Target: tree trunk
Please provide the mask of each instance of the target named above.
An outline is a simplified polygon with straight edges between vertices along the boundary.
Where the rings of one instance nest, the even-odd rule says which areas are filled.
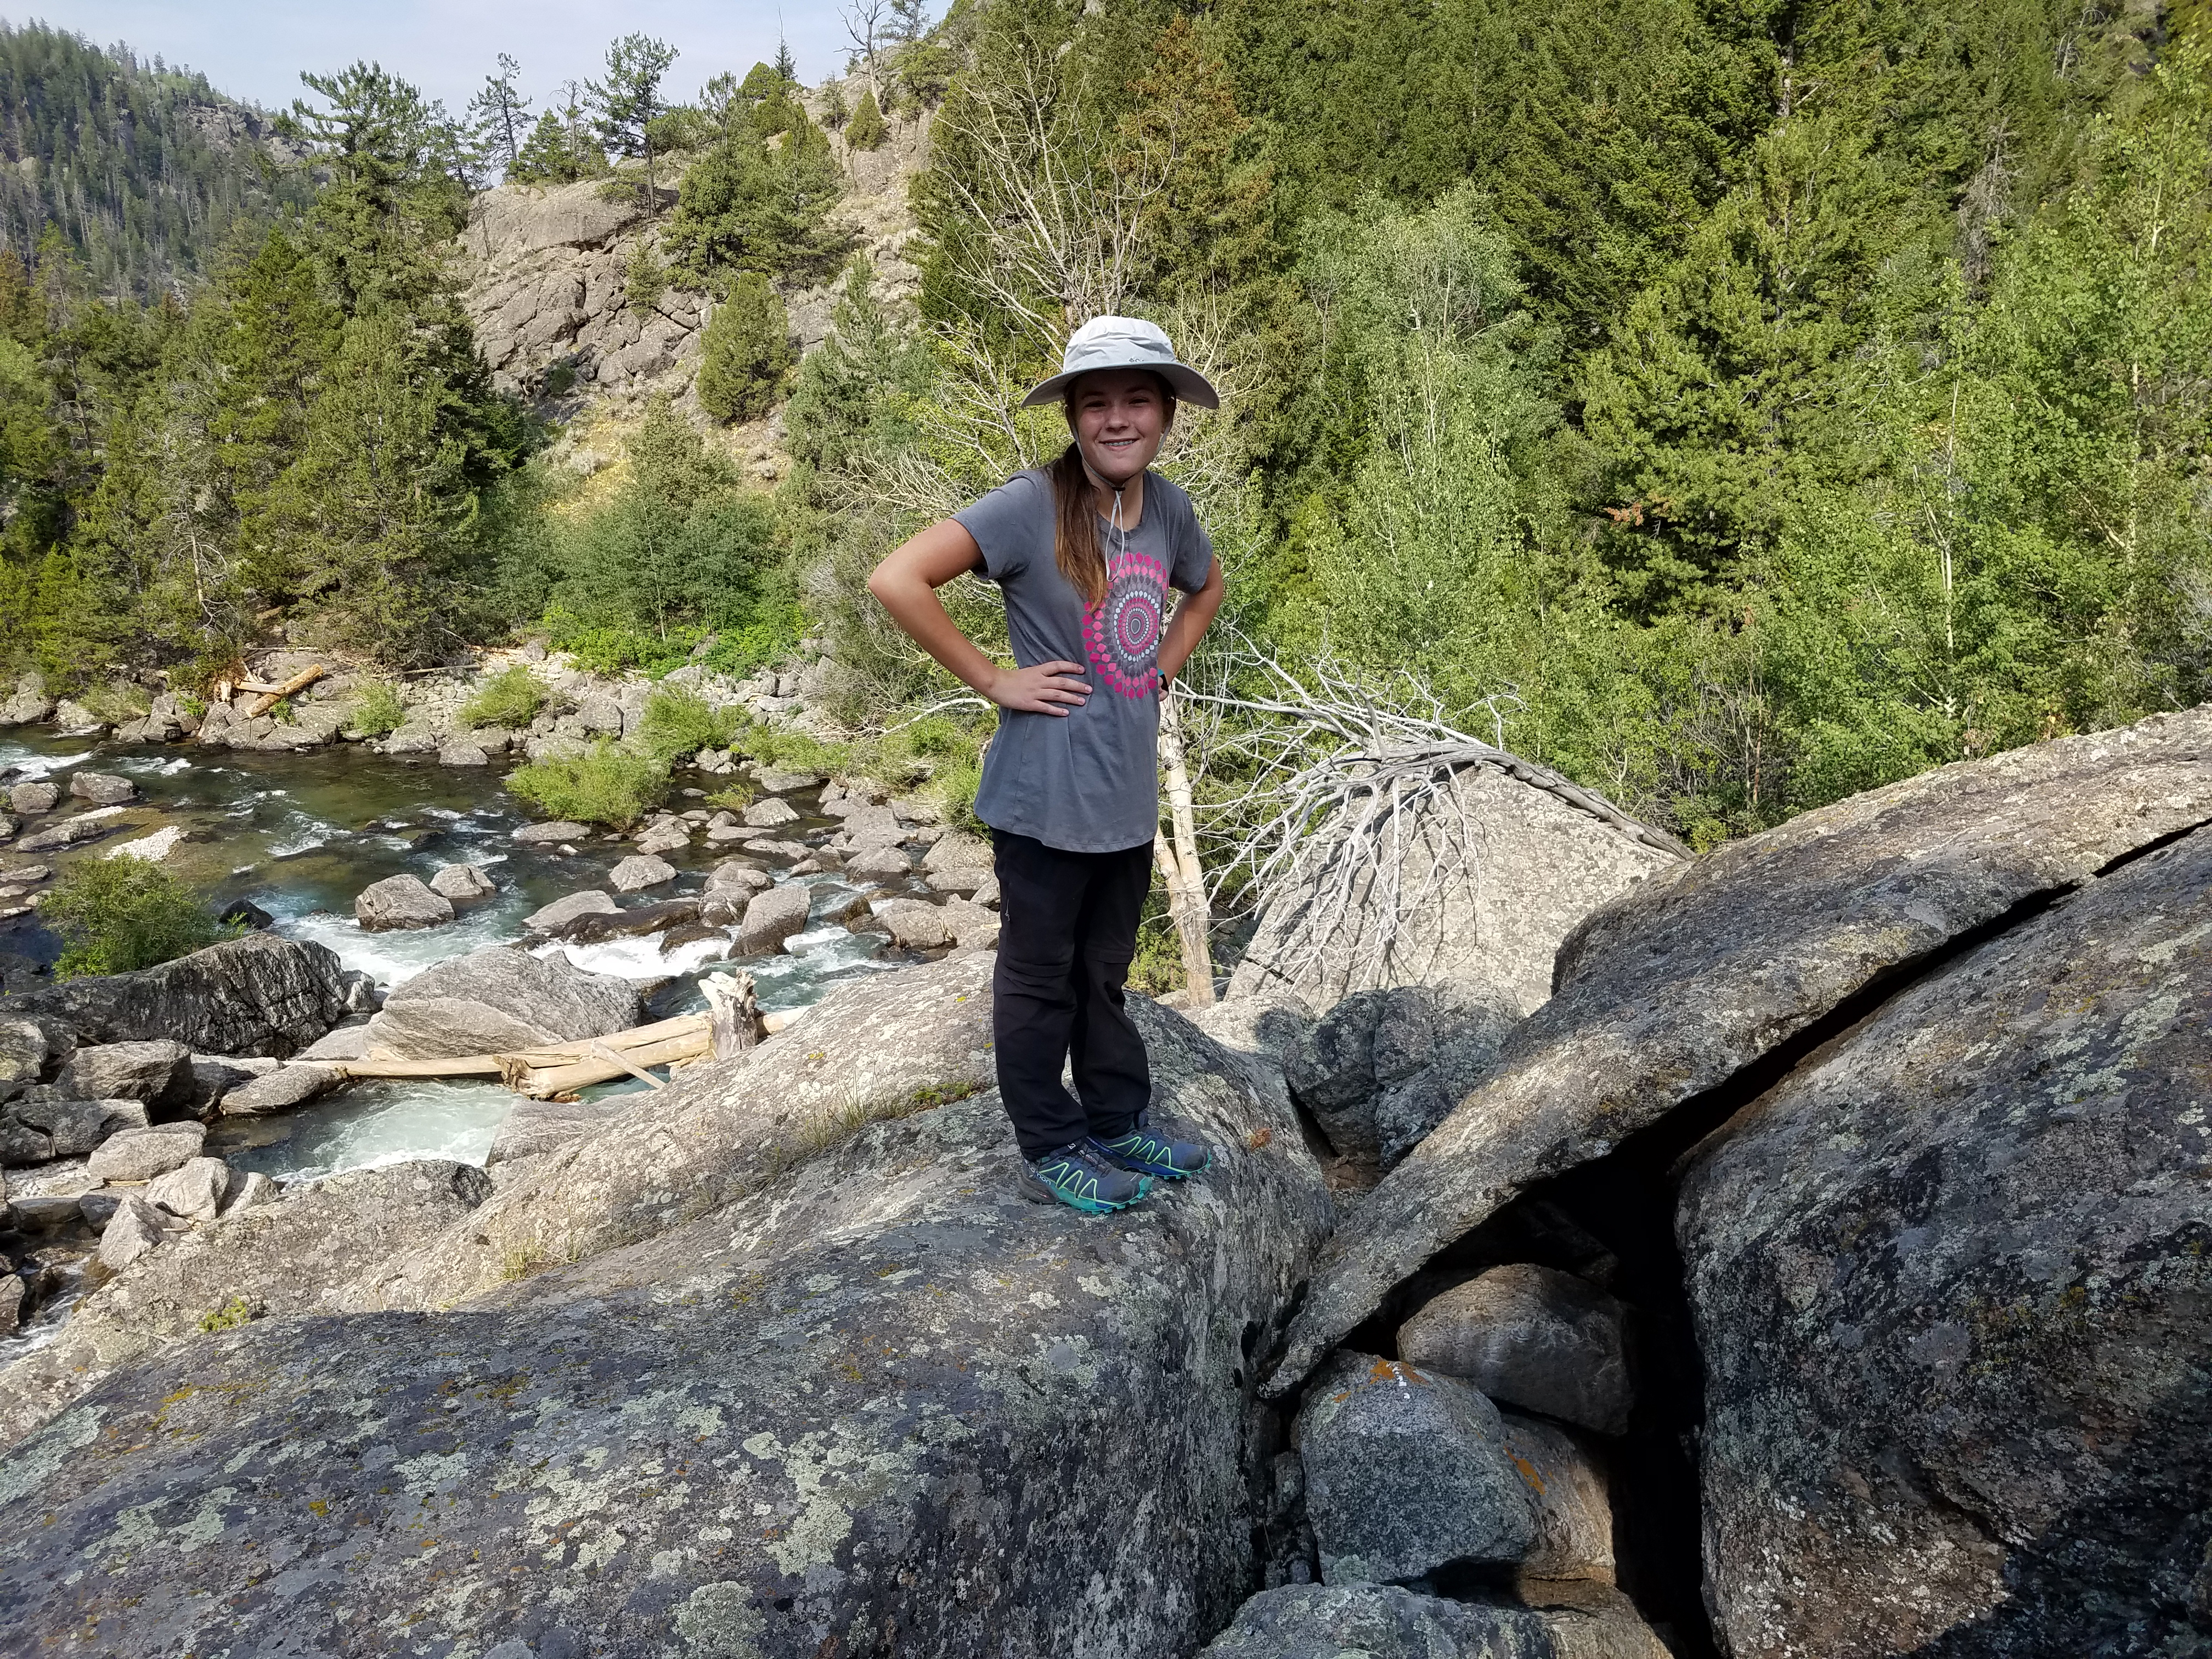
[[[1158,747],[1163,767],[1173,843],[1164,836],[1156,838],[1156,856],[1168,885],[1171,915],[1177,927],[1186,978],[1188,1006],[1206,1006],[1216,1000],[1208,937],[1210,911],[1196,843],[1192,790],[1181,737],[1179,715],[1171,684],[1162,698]]]

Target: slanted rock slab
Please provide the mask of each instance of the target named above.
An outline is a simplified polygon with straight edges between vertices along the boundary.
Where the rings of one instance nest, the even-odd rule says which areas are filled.
[[[1554,997],[1514,1030],[1492,1073],[1365,1199],[1332,1238],[1267,1389],[1286,1393],[1398,1284],[1534,1182],[1596,1158],[1784,1043],[1875,981],[2025,905],[2049,898],[2123,858],[2212,819],[2212,708],[1950,766],[1812,812],[1662,872],[1583,923],[1559,950]]]
[[[319,1037],[342,1017],[347,1004],[343,973],[336,954],[319,944],[254,933],[151,968],[119,975],[85,977],[0,999],[0,1021],[21,1014],[47,1017],[73,1032],[80,1043],[172,1039],[198,1053],[286,1056]]]
[[[441,866],[433,876],[428,884],[432,890],[451,901],[458,902],[489,896],[497,890],[496,884],[481,865],[453,864]]]
[[[1288,1585],[1255,1595],[1243,1604],[1230,1625],[1200,1652],[1199,1659],[1583,1659],[1557,1649],[1543,1615],[1526,1607],[1451,1601],[1384,1584],[1327,1585]]]
[[[805,929],[811,901],[810,889],[799,884],[775,885],[756,894],[747,903],[738,933],[737,949],[739,957],[765,954],[780,949],[785,939]]]
[[[591,826],[573,821],[559,820],[527,825],[514,832],[510,839],[519,843],[527,845],[553,845],[579,842],[590,838],[594,832]]]
[[[233,1175],[224,1159],[197,1156],[182,1165],[148,1183],[143,1194],[147,1200],[176,1216],[192,1221],[213,1220],[229,1191]]]
[[[235,1640],[240,1596],[251,1599],[258,1644],[331,1651],[386,1624],[459,1650],[664,1651],[817,1659],[831,1632],[920,1655],[1189,1654],[1228,1620],[1256,1568],[1245,1449],[1247,1342],[1290,1295],[1330,1207],[1293,1123],[1277,1121],[1188,1023],[1133,998],[1162,1105],[1225,1151],[1209,1175],[1103,1222],[1013,1192],[1010,1132],[994,1094],[948,1100],[744,1165],[735,1199],[701,1185],[697,1161],[732,1158],[730,1137],[684,1137],[686,1113],[772,1110],[756,1060],[696,1066],[639,1109],[646,1121],[562,1152],[486,1205],[535,1207],[551,1248],[521,1252],[500,1218],[476,1212],[445,1231],[487,1260],[489,1291],[442,1313],[274,1318],[169,1348],[104,1380],[22,1445],[8,1470],[38,1469],[37,1503],[0,1504],[0,1620],[32,1643],[99,1626],[118,1651],[212,1650]],[[823,1101],[872,1100],[890,1055],[864,1073],[808,1060],[807,1037],[761,1045]],[[663,1206],[696,1218],[617,1242],[592,1224],[580,1174],[625,1169],[613,1206],[641,1222]],[[971,1030],[965,1004],[918,1001],[913,979],[894,1000],[913,1042],[936,1020]],[[167,1529],[188,1521],[224,1547],[179,1553]],[[305,1466],[283,1449],[325,1443],[364,1449]],[[145,1516],[146,1545],[113,1538],[125,1510]],[[265,1593],[281,1554],[287,1595]],[[443,1563],[474,1588],[457,1597]]]
[[[198,1122],[176,1122],[122,1130],[109,1137],[87,1158],[88,1174],[106,1181],[146,1182],[171,1172],[198,1156],[206,1132]]]
[[[675,867],[661,858],[642,854],[626,857],[617,864],[609,877],[610,885],[617,892],[635,892],[661,885],[676,879],[678,872]]]
[[[566,896],[525,916],[522,926],[534,933],[557,933],[577,920],[586,915],[613,913],[620,908],[611,896],[603,890],[591,890]]]
[[[157,1108],[187,1104],[191,1095],[191,1048],[170,1038],[139,1042],[94,1044],[77,1048],[56,1078],[56,1086],[65,1093],[84,1099],[131,1098]]]
[[[775,828],[799,821],[801,815],[787,802],[771,794],[744,807],[740,816],[746,825],[757,829]]]
[[[223,1094],[217,1103],[221,1115],[227,1116],[264,1115],[302,1104],[332,1091],[343,1080],[343,1073],[333,1066],[305,1063],[283,1065]]]

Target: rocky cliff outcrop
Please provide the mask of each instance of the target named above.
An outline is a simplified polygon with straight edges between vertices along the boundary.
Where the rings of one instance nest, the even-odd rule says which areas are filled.
[[[68,1030],[80,1044],[170,1040],[198,1053],[286,1056],[322,1036],[347,1012],[347,988],[337,956],[320,945],[256,933],[225,942],[151,968],[118,975],[88,977],[0,999],[0,1018],[33,1017]]]
[[[988,1092],[870,1125],[781,1167],[772,1186],[572,1264],[514,1263],[514,1278],[442,1312],[276,1319],[177,1346],[99,1385],[0,1463],[0,1620],[27,1644],[97,1638],[113,1651],[392,1649],[722,1655],[1191,1653],[1226,1621],[1258,1571],[1245,1441],[1253,1418],[1249,1357],[1329,1223],[1330,1204],[1297,1132],[1194,1027],[1138,1000],[1160,1102],[1220,1149],[1209,1176],[1103,1222],[1016,1195],[1004,1114]],[[623,1206],[638,1217],[684,1202],[672,1189]],[[820,1008],[776,1044],[803,1045]]]

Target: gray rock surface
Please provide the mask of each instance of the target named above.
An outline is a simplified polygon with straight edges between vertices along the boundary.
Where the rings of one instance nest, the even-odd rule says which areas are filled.
[[[218,1109],[223,1116],[250,1116],[268,1115],[302,1104],[331,1092],[343,1080],[343,1073],[333,1066],[307,1063],[283,1065],[225,1092],[219,1100]]]
[[[1687,1174],[1678,1222],[1707,1382],[1703,1453],[1708,1581],[1723,1638],[1741,1659],[1786,1654],[1938,1652],[1955,1656],[2203,1653],[2212,1642],[2206,1585],[2212,1455],[2212,1262],[2208,1253],[2206,1080],[2212,1070],[2212,836],[2203,830],[2100,880],[1903,991],[1841,1042],[1820,1051],[1711,1139]]]
[[[502,1051],[611,1034],[639,1023],[637,991],[624,980],[580,971],[558,955],[543,959],[511,946],[493,946],[436,965],[396,988],[368,1024],[368,1048],[405,1059],[444,1058]]]
[[[13,785],[9,791],[9,811],[25,816],[33,816],[54,810],[62,797],[59,787],[50,781],[40,780]]]
[[[296,1185],[274,1201],[266,1176],[242,1176],[221,1221],[187,1230],[137,1194],[125,1197],[103,1237],[102,1256],[118,1275],[86,1295],[53,1342],[0,1370],[0,1447],[15,1443],[117,1366],[173,1341],[201,1342],[200,1319],[242,1304],[233,1317],[259,1319],[313,1313],[363,1267],[465,1217],[490,1189],[481,1170],[441,1160],[423,1160],[371,1168]],[[15,1467],[0,1461],[0,1484]],[[111,1237],[121,1260],[108,1260]]]
[[[1404,1364],[1346,1351],[1336,1355],[1314,1376],[1293,1434],[1304,1464],[1307,1510],[1319,1550],[1323,1582],[1331,1584],[1400,1582],[1428,1577],[1447,1567],[1518,1564],[1536,1547],[1538,1533],[1530,1492],[1510,1458],[1498,1412],[1480,1393],[1460,1382]]]
[[[690,840],[689,828],[680,821],[670,821],[655,826],[639,837],[636,845],[639,854],[647,856],[656,856],[688,848]]]
[[[121,1130],[106,1139],[87,1158],[88,1173],[104,1181],[147,1182],[172,1171],[198,1156],[206,1132],[198,1122],[179,1122]]]
[[[586,915],[614,913],[620,908],[611,896],[603,890],[591,890],[565,896],[523,918],[524,927],[538,933],[557,933],[569,924]]]
[[[1522,1574],[1547,1579],[1585,1579],[1608,1584],[1614,1581],[1613,1521],[1608,1476],[1599,1452],[1562,1425],[1509,1411],[1499,1412],[1506,1451],[1529,1495],[1537,1529],[1537,1544],[1520,1565]]]
[[[1224,1070],[1219,1051],[1180,1018],[1134,999],[1163,1106],[1233,1150],[1265,1126],[1279,1129],[1261,1152],[1229,1155],[1206,1177],[1103,1223],[1014,1194],[1004,1113],[988,1091],[745,1163],[778,1100],[756,1067],[774,1066],[825,1102],[872,1096],[843,1057],[890,1076],[896,1029],[911,1077],[945,1021],[969,1048],[979,1023],[948,992],[963,962],[848,988],[842,997],[904,978],[872,1031],[846,1019],[836,1063],[774,1038],[747,1060],[695,1066],[639,1108],[642,1123],[538,1160],[548,1168],[445,1231],[453,1241],[495,1230],[486,1291],[444,1313],[270,1319],[149,1357],[73,1402],[0,1467],[0,1496],[36,1486],[36,1504],[0,1502],[0,1619],[31,1642],[80,1631],[96,1606],[102,1640],[123,1651],[216,1650],[250,1605],[259,1645],[326,1651],[386,1626],[425,1648],[681,1653],[817,1659],[828,1642],[919,1654],[1188,1654],[1227,1620],[1255,1567],[1244,1445],[1246,1339],[1287,1297],[1328,1214],[1317,1170],[1293,1133]],[[551,1249],[522,1254],[490,1208],[515,1202],[541,1213]],[[626,1234],[567,1231],[598,1208],[629,1218]],[[361,1451],[300,1463],[286,1450],[339,1442]],[[734,1188],[702,1182],[700,1160],[721,1160]],[[143,1533],[113,1537],[124,1510],[143,1513]],[[582,1183],[592,1159],[605,1181],[597,1206]],[[220,1546],[179,1552],[175,1527]],[[681,1133],[703,1114],[720,1136]]]
[[[1508,1038],[1495,1071],[1374,1190],[1333,1237],[1267,1389],[1286,1392],[1400,1282],[1536,1180],[1597,1157],[1785,1042],[1877,980],[2021,907],[2089,878],[2111,862],[2212,818],[2212,710],[2201,709],[1952,766],[1828,806],[1667,871],[1588,921],[1560,951],[1557,994]]]
[[[33,1082],[70,1052],[74,1041],[66,1027],[48,1017],[12,1012],[0,1013],[0,1084]]]
[[[518,1099],[504,1119],[485,1160],[488,1170],[543,1154],[567,1146],[627,1116],[633,1102],[626,1096],[593,1102]]]
[[[67,789],[70,796],[97,806],[121,805],[135,799],[138,793],[136,785],[129,778],[118,775],[78,769],[70,775]]]
[[[594,834],[591,826],[573,821],[556,820],[527,825],[514,832],[511,839],[519,843],[527,845],[556,845],[587,840]]]
[[[786,939],[805,929],[811,897],[810,889],[800,884],[774,885],[754,895],[746,905],[737,939],[737,952],[741,957],[777,951]]]
[[[1457,1103],[1460,1093],[1427,1107],[1443,1079],[1474,1081],[1487,1071],[1520,1014],[1507,995],[1486,981],[1460,979],[1433,985],[1411,985],[1352,993],[1328,1010],[1285,1061],[1292,1092],[1315,1116],[1339,1154],[1368,1164],[1393,1164]],[[1386,1097],[1392,1103],[1387,1138],[1379,1117]]]
[[[798,821],[800,816],[788,803],[771,794],[746,806],[740,816],[746,825],[757,829],[775,828]]]
[[[58,1085],[36,1085],[3,1108],[5,1119],[46,1138],[47,1158],[65,1158],[86,1156],[120,1130],[146,1126],[149,1113],[144,1103],[126,1097],[84,1099]],[[8,1162],[36,1162],[40,1160],[9,1158]]]
[[[1313,900],[1342,881],[1333,869],[1317,870],[1314,884],[1270,906],[1229,985],[1230,996],[1247,994],[1268,983],[1285,985],[1324,1007],[1356,991],[1463,978],[1497,986],[1524,1015],[1551,995],[1553,958],[1560,944],[1585,915],[1680,861],[1554,795],[1486,766],[1457,773],[1449,808],[1439,801],[1422,819],[1422,836],[1407,860],[1401,886],[1407,913],[1390,925],[1379,900],[1370,904],[1357,895],[1348,918],[1320,940],[1309,936],[1319,916]],[[1428,891],[1439,815],[1446,811],[1473,824],[1478,849],[1474,871]]]
[[[482,866],[464,863],[443,866],[434,872],[428,884],[433,891],[451,901],[458,902],[489,896],[497,890],[495,884]]]
[[[0,1022],[12,1016],[42,1015],[71,1031],[81,1043],[172,1038],[200,1053],[285,1056],[322,1035],[341,1015],[346,997],[337,957],[323,945],[254,933],[149,969],[120,975],[81,978],[0,999]]]
[[[772,879],[758,864],[749,859],[733,858],[717,864],[708,876],[708,890],[731,890],[747,892],[762,890],[773,884]]]
[[[195,1157],[182,1165],[149,1182],[143,1194],[147,1200],[173,1215],[191,1221],[212,1221],[229,1192],[233,1175],[227,1163],[219,1158]]]
[[[1627,1310],[1616,1299],[1566,1273],[1546,1267],[1517,1263],[1494,1267],[1429,1301],[1399,1328],[1399,1356],[1415,1365],[1461,1378],[1498,1402],[1513,1404],[1610,1435],[1625,1433],[1634,1395],[1626,1353]]]
[[[854,853],[846,861],[846,872],[857,878],[866,880],[892,880],[908,877],[913,873],[913,860],[904,848],[895,843],[872,847]]]
[[[1200,1659],[1562,1659],[1543,1615],[1525,1607],[1459,1602],[1382,1584],[1331,1585],[1304,1584],[1270,1589],[1245,1601],[1230,1625],[1200,1651]]]
[[[370,885],[356,896],[355,909],[358,923],[366,931],[421,928],[442,925],[453,920],[455,914],[452,902],[413,875],[403,874],[388,877]]]
[[[678,872],[673,866],[659,857],[638,854],[627,857],[618,862],[609,874],[610,885],[617,892],[635,892],[665,884],[676,878]]]
[[[155,1107],[183,1106],[190,1101],[192,1093],[191,1051],[185,1044],[169,1039],[152,1039],[135,1042],[94,1044],[76,1049],[56,1077],[57,1088],[82,1099],[131,1098]]]

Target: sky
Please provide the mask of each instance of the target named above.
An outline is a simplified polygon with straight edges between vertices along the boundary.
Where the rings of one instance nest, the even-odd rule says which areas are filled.
[[[302,94],[300,70],[333,71],[357,59],[374,59],[459,112],[505,51],[521,63],[520,86],[537,110],[562,82],[599,73],[607,44],[617,33],[642,32],[679,49],[666,89],[679,99],[691,99],[706,79],[725,69],[740,73],[774,55],[780,31],[787,38],[803,80],[811,83],[843,69],[846,38],[835,0],[629,0],[619,7],[566,0],[371,0],[370,3],[282,4],[279,0],[40,0],[33,9],[0,9],[0,18],[18,25],[35,21],[87,36],[100,46],[126,43],[140,55],[201,71],[221,93],[278,110]]]

